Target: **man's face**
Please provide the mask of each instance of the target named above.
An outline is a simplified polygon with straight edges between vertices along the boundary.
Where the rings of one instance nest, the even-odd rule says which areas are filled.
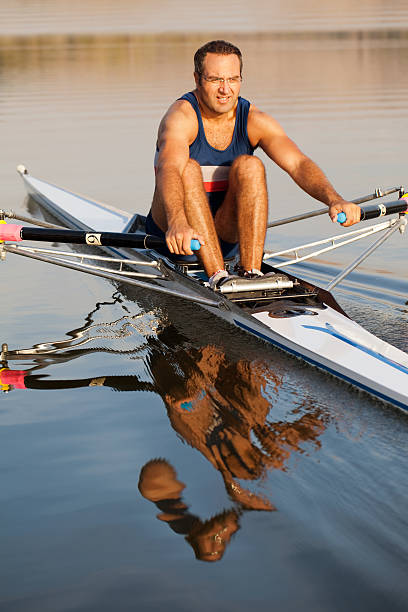
[[[236,105],[240,90],[240,64],[239,59],[235,54],[223,55],[207,53],[203,63],[203,71],[200,84],[200,76],[195,72],[197,92],[201,102],[211,111],[217,114],[229,113]],[[225,80],[220,82],[216,82],[216,78]],[[230,79],[228,83],[225,79]]]

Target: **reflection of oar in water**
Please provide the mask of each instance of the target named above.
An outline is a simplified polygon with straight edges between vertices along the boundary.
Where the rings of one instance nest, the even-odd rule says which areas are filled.
[[[38,374],[32,375],[29,371],[21,370],[11,370],[6,367],[0,370],[0,389],[7,392],[13,389],[20,389],[59,391],[90,387],[107,387],[117,391],[148,391],[161,394],[157,383],[140,381],[136,376],[104,376],[89,378],[65,380],[54,380]],[[262,495],[257,494],[245,488],[234,478],[225,463],[216,444],[208,440],[209,450],[215,460],[214,465],[221,474],[227,491],[231,499],[243,508],[254,510],[272,511],[276,508]],[[184,405],[192,403],[180,401],[177,403],[184,414],[191,414],[191,408]],[[230,451],[235,455],[235,461],[244,465],[245,461],[231,446]],[[193,441],[186,438],[187,443],[194,445]],[[222,432],[224,427],[218,427]],[[227,431],[224,436],[229,436]]]
[[[89,378],[66,380],[68,379],[57,380],[49,379],[44,375],[33,375],[27,370],[13,370],[6,368],[0,369],[0,387],[4,392],[13,389],[50,390],[60,390],[81,388],[102,386],[110,388],[117,391],[145,391],[158,392],[155,383],[141,381],[135,376],[104,376]]]
[[[164,378],[160,383],[157,379],[153,382],[140,381],[136,375],[104,375],[87,378],[54,380],[45,375],[32,374],[41,366],[37,364],[32,368],[25,370],[10,369],[7,362],[19,358],[38,357],[34,347],[32,354],[28,348],[21,351],[9,351],[6,343],[2,345],[0,369],[0,385],[4,392],[13,389],[52,390],[59,390],[103,386],[119,391],[149,391],[162,395],[169,391],[169,386],[174,385],[175,388],[185,376],[176,376],[170,362],[175,359],[178,367],[188,376],[189,369],[194,363],[194,359],[190,359],[183,346],[186,339],[178,331],[174,326],[170,325],[160,330],[157,338],[153,337],[147,339],[147,344],[128,351],[115,351],[119,354],[129,354],[133,355],[141,350],[150,352],[150,362],[155,361],[155,356],[161,360],[156,369],[158,379]],[[108,349],[102,348],[64,350],[60,354],[66,362],[93,352],[104,352]],[[48,357],[47,353],[40,353],[38,358],[45,362],[43,367],[47,367],[51,364],[46,360]],[[60,361],[51,349],[51,359]],[[110,348],[109,352],[116,353]],[[44,343],[36,346],[44,346]]]
[[[55,390],[60,391],[91,387],[107,387],[116,391],[144,391],[160,393],[156,383],[141,381],[135,376],[101,376],[92,378],[55,380],[49,379],[44,375],[32,375],[29,371],[21,370],[12,370],[5,367],[0,370],[0,389],[7,392],[13,389],[26,390]],[[263,496],[258,495],[242,487],[232,476],[222,457],[216,444],[211,444],[210,452],[214,454],[215,464],[222,476],[227,491],[232,500],[239,503],[241,507],[256,510],[275,510],[274,506]],[[190,413],[190,409],[183,405],[187,403],[180,401],[179,405],[182,411]],[[239,463],[243,461],[236,453],[236,459]],[[191,440],[187,440],[190,444],[194,445]]]
[[[263,495],[247,489],[241,484],[243,480],[257,482],[269,468],[282,469],[293,450],[299,450],[297,443],[315,442],[324,429],[324,422],[319,411],[297,414],[295,420],[290,419],[288,423],[272,423],[267,421],[270,405],[263,392],[269,379],[265,379],[262,368],[257,368],[256,363],[243,360],[230,362],[222,352],[217,353],[211,345],[199,349],[191,347],[187,351],[183,344],[184,338],[170,327],[161,331],[160,338],[150,339],[145,361],[153,382],[142,381],[136,376],[102,376],[74,379],[56,380],[24,370],[9,370],[5,361],[0,376],[0,381],[4,391],[12,389],[62,390],[105,386],[118,391],[151,391],[161,396],[165,404],[171,425],[177,434],[206,458],[222,476],[226,490],[231,500],[244,509],[270,511],[275,509],[272,503]],[[179,346],[178,351],[168,347]]]
[[[49,390],[63,390],[93,387],[107,387],[117,391],[146,391],[160,393],[156,383],[141,381],[135,376],[102,376],[90,378],[68,379],[49,379],[44,375],[32,374],[28,371],[22,370],[11,370],[5,367],[0,372],[0,387],[4,392],[12,389]],[[241,486],[232,477],[230,471],[226,466],[217,444],[210,443],[210,451],[214,457],[217,468],[222,475],[226,488],[232,499],[238,502],[244,507],[261,510],[271,510],[275,508],[264,498],[254,494]],[[182,411],[190,413],[193,407],[193,402],[186,402],[180,401],[179,405]],[[220,427],[221,443],[231,434],[224,432],[224,427]],[[228,450],[234,454],[238,463],[242,461],[232,445]]]
[[[76,348],[86,342],[99,339],[100,335],[83,338],[85,332],[90,332],[92,327],[100,328],[106,326],[112,327],[119,326],[120,337],[123,338],[123,325],[130,325],[139,319],[139,315],[125,316],[112,322],[92,324],[91,313],[87,317],[87,324],[66,333],[73,338],[67,341],[42,342],[30,348],[10,350],[7,343],[1,344],[0,367],[0,384],[5,392],[13,389],[58,390],[103,386],[119,391],[148,391],[163,395],[169,391],[170,386],[179,384],[185,377],[176,375],[178,370],[183,371],[188,379],[188,373],[194,364],[194,357],[190,358],[186,350],[187,339],[172,323],[155,330],[155,335],[145,337],[145,342],[136,348],[116,350],[105,346],[99,347]],[[78,358],[95,353],[105,353],[130,356],[134,359],[139,354],[143,354],[143,359],[146,359],[146,350],[150,356],[149,361],[153,368],[152,362],[160,358],[154,382],[141,381],[136,375],[104,375],[88,378],[54,380],[45,375],[33,374],[40,369],[50,367],[55,363],[67,363]],[[9,368],[10,361],[31,359],[35,364],[24,370]],[[171,364],[175,360],[176,365],[176,374]]]

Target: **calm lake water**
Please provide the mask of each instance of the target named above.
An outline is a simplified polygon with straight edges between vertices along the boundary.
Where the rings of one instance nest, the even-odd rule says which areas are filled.
[[[0,304],[2,338],[10,349],[8,368],[22,371],[17,387],[0,396],[1,534],[0,611],[206,610],[227,611],[278,609],[322,611],[407,610],[406,572],[408,557],[406,508],[408,500],[406,469],[408,422],[406,416],[215,320],[197,307],[141,292],[134,295],[105,281],[8,255],[0,270],[3,290]],[[244,51],[243,95],[277,118],[301,148],[321,165],[340,192],[348,199],[407,181],[408,9],[405,1],[319,2],[214,2],[201,3],[70,0],[3,0],[0,7],[0,167],[1,207],[25,214],[39,214],[36,206],[28,200],[14,167],[23,162],[33,175],[131,211],[148,212],[153,188],[153,154],[158,122],[171,101],[192,88],[192,55],[198,46],[217,35],[232,39]],[[349,315],[374,333],[408,352],[407,237],[395,235],[334,293]],[[271,220],[321,207],[267,161]],[[270,231],[267,247],[278,248],[327,236],[334,229],[325,217]],[[363,247],[355,246],[302,267],[302,275],[324,284]],[[182,410],[183,401],[196,397],[195,410]]]

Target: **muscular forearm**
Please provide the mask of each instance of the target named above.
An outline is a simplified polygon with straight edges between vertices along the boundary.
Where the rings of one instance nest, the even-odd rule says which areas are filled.
[[[345,201],[336,191],[322,171],[313,161],[305,156],[297,165],[294,171],[290,171],[291,176],[300,187],[307,193],[316,199],[324,203],[328,206],[328,213],[333,222],[337,221],[337,217],[340,212],[346,213],[346,221],[342,226],[347,227],[359,222],[361,211],[358,206],[350,202]]]
[[[201,234],[195,232],[187,220],[184,201],[185,197],[183,181],[179,170],[176,166],[168,165],[159,167],[156,173],[156,191],[152,206],[153,219],[165,233],[167,247],[171,253],[182,255],[192,255],[191,244],[191,240],[195,239],[199,241],[201,245],[205,245],[205,240]]]
[[[351,202],[345,201],[334,188],[323,172],[311,159],[304,155],[294,142],[288,137],[280,126],[271,118],[255,109],[251,116],[251,123],[248,118],[248,133],[252,139],[251,142],[259,145],[272,160],[288,173],[301,189],[317,200],[322,202],[328,206],[328,214],[333,222],[337,222],[337,215],[341,212],[345,212],[347,221],[343,224],[344,228],[360,221],[360,208]]]
[[[343,199],[336,191],[323,172],[311,159],[304,157],[295,168],[290,173],[294,181],[307,193],[314,198],[330,206]]]
[[[177,168],[171,167],[163,167],[157,169],[156,178],[156,192],[162,204],[166,216],[167,226],[170,227],[173,223],[180,222],[187,223],[184,210],[184,189],[182,179],[180,173]]]

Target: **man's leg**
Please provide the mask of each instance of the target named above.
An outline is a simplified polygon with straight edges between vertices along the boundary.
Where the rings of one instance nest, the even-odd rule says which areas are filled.
[[[224,263],[222,254],[212,215],[203,183],[203,179],[200,166],[195,160],[189,159],[182,176],[185,196],[184,203],[186,218],[191,227],[203,236],[206,243],[198,253],[206,272],[209,277],[219,270],[224,269]],[[155,222],[165,233],[168,229],[166,215],[163,204],[160,199],[156,191],[155,192],[152,205],[152,215]]]
[[[203,179],[200,166],[196,161],[190,159],[183,173],[183,181],[185,193],[185,211],[188,223],[199,233],[204,237],[206,244],[200,248],[199,254],[208,277],[210,277],[216,272],[224,268],[224,262],[214,222],[203,183]]]
[[[218,235],[227,242],[240,242],[240,262],[244,270],[260,269],[262,262],[268,211],[268,200],[264,165],[258,157],[244,155],[237,158],[232,164],[229,176],[229,187],[225,200],[215,215],[215,227]]]

